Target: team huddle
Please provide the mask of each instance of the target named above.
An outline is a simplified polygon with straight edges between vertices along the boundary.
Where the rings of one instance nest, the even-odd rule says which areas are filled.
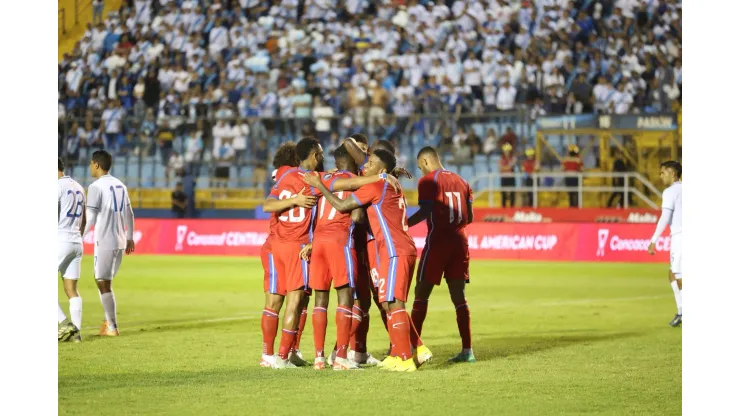
[[[265,305],[262,318],[263,351],[260,366],[276,368],[296,368],[307,364],[300,351],[300,339],[306,322],[309,297],[316,299],[312,314],[315,354],[313,367],[318,370],[331,366],[335,370],[357,369],[361,364],[374,365],[392,371],[411,372],[432,358],[432,352],[422,342],[421,333],[431,291],[445,276],[456,311],[463,350],[451,362],[475,362],[471,346],[470,317],[464,292],[468,278],[469,258],[465,226],[472,221],[472,192],[467,182],[457,175],[444,169],[434,148],[427,147],[418,152],[417,163],[424,175],[419,182],[419,211],[408,218],[406,201],[396,175],[409,173],[396,167],[393,144],[377,139],[369,149],[367,137],[359,134],[347,138],[334,152],[336,171],[323,172],[323,148],[315,138],[307,138],[280,146],[274,157],[274,185],[262,209],[271,214],[269,235],[261,251],[264,274]],[[369,327],[369,311],[374,299],[391,340],[387,357],[381,362],[368,353],[366,344]],[[405,305],[416,266],[417,250],[407,228],[427,220],[428,234],[418,271],[414,303],[410,318]],[[327,324],[327,309],[332,285],[337,292],[336,343],[328,358],[324,352]],[[279,311],[285,307],[279,348],[275,355]]]
[[[134,251],[135,245],[133,240],[134,218],[127,188],[121,181],[109,174],[112,163],[112,157],[108,152],[100,150],[93,153],[90,165],[90,173],[96,180],[90,185],[86,196],[83,187],[71,177],[64,175],[64,163],[58,158],[58,271],[62,276],[65,292],[69,300],[70,321],[67,317],[60,305],[58,305],[58,341],[81,342],[82,300],[77,289],[77,282],[81,273],[81,264],[83,253],[83,237],[94,227],[94,274],[105,315],[105,319],[99,333],[100,336],[119,336],[115,296],[112,289],[112,281],[119,269],[124,252],[128,255]]]

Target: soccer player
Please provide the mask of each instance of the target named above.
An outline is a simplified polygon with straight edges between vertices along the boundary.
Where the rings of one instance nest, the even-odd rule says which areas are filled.
[[[92,176],[96,180],[89,186],[87,198],[85,235],[94,225],[94,273],[105,315],[105,320],[99,332],[99,336],[118,336],[119,332],[117,323],[115,294],[112,289],[112,280],[116,276],[120,266],[124,252],[128,255],[134,252],[135,246],[133,239],[134,227],[134,216],[126,186],[119,180],[109,174],[112,164],[112,158],[111,154],[103,150],[93,152],[89,168]]]
[[[353,193],[352,198],[341,199],[336,196],[323,184],[317,175],[305,175],[304,180],[310,185],[318,188],[324,197],[337,211],[346,213],[361,207],[371,207],[367,210],[369,223],[374,234],[380,255],[380,264],[378,282],[379,298],[388,315],[388,329],[392,345],[391,354],[384,361],[382,367],[395,371],[416,371],[416,365],[413,359],[410,340],[410,324],[405,305],[416,258],[416,250],[413,239],[407,234],[406,211],[406,202],[401,190],[392,189],[387,183],[374,183],[363,186]],[[365,167],[365,175],[383,174],[394,170],[396,161],[394,155],[380,148],[370,157]]]
[[[274,343],[277,333],[279,315],[284,299],[284,294],[275,293],[270,289],[277,285],[277,278],[274,267],[273,256],[271,247],[279,217],[276,213],[271,213],[268,236],[260,251],[264,274],[265,305],[261,322],[261,326],[263,338],[263,348],[260,367],[271,367],[275,364],[274,349]],[[273,158],[274,171],[272,177],[274,183],[278,177],[282,177],[288,170],[296,168],[299,162],[296,150],[296,143],[288,142],[280,146]],[[277,201],[277,208],[281,210],[290,209],[295,206],[311,209],[316,203],[317,197],[300,192],[292,198]]]
[[[443,275],[446,280],[451,299],[456,310],[458,330],[462,341],[462,351],[454,357],[450,358],[449,362],[475,362],[471,344],[470,314],[465,295],[465,286],[469,281],[469,255],[468,244],[465,227],[473,221],[472,192],[468,183],[455,173],[445,170],[435,149],[427,146],[421,149],[417,156],[417,165],[424,175],[419,181],[418,188],[419,210],[409,218],[408,223],[411,227],[426,219],[428,231],[418,270],[414,302],[411,314],[412,322],[417,332],[411,334],[412,345],[420,345],[420,336],[427,311],[429,298],[435,286],[440,285]]]
[[[655,255],[655,244],[667,226],[670,226],[671,236],[669,279],[670,284],[673,290],[677,308],[677,313],[669,324],[673,327],[679,327],[682,323],[682,180],[682,165],[676,161],[668,161],[660,164],[660,178],[667,187],[662,193],[662,213],[648,249],[650,255]]]
[[[84,213],[85,201],[84,188],[71,177],[64,175],[64,164],[60,157],[58,163],[58,272],[62,274],[64,289],[69,301],[70,322],[58,303],[58,340],[63,342],[71,339],[75,342],[81,342],[82,300],[77,289],[77,282],[79,278],[83,249],[82,232],[85,227],[85,217]]]

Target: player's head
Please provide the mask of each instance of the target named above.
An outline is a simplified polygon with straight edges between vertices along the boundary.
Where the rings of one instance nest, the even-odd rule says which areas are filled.
[[[112,164],[112,158],[111,154],[104,150],[96,150],[92,155],[90,166],[90,171],[93,178],[98,178],[106,174],[110,171]]]
[[[373,154],[375,150],[382,149],[389,151],[391,154],[395,155],[395,148],[393,144],[389,141],[387,140],[380,139],[373,142],[372,146],[370,146],[370,153]]]
[[[667,161],[660,164],[660,178],[664,185],[671,185],[675,182],[681,180],[682,174],[682,166],[679,162],[675,161]]]
[[[396,160],[394,154],[387,150],[383,149],[377,149],[372,154],[365,165],[365,175],[373,175],[390,172],[394,170],[396,165]]]
[[[65,167],[64,163],[61,158],[58,158],[58,177],[62,177],[64,173],[64,169]]]
[[[430,146],[426,146],[420,150],[417,156],[417,165],[423,174],[425,175],[435,170],[443,168],[440,160],[439,155],[436,150]]]
[[[369,141],[367,137],[363,134],[358,133],[356,134],[352,134],[350,137],[354,139],[356,142],[358,146],[364,153],[368,153],[368,145]]]
[[[299,159],[301,167],[307,170],[316,171],[324,171],[323,156],[323,150],[319,141],[313,137],[304,137],[297,143],[296,148],[297,155]]]
[[[296,167],[299,165],[299,160],[296,149],[297,147],[294,142],[286,142],[278,148],[273,158],[272,164],[275,169],[285,166]]]
[[[344,145],[343,145],[336,148],[333,153],[334,158],[336,167],[340,170],[345,170],[357,175],[358,168],[356,163]]]

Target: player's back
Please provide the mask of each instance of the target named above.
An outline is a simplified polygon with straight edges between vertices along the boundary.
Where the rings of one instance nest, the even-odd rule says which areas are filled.
[[[307,244],[310,240],[310,229],[313,218],[315,207],[310,210],[302,207],[295,207],[278,214],[278,224],[275,228],[275,240],[283,243],[292,242],[302,244]],[[299,168],[292,168],[285,171],[282,176],[278,177],[276,182],[271,191],[269,197],[276,198],[280,200],[291,198],[298,194],[302,189],[309,187],[302,181],[302,175],[306,172]]]
[[[406,201],[402,190],[396,191],[386,182],[377,182],[362,187],[353,194],[362,206],[370,201],[371,205],[367,210],[369,222],[375,239],[378,252],[391,257],[406,255],[416,255],[415,243],[408,233],[408,225],[406,213]]]
[[[671,233],[671,235],[682,233],[682,182],[678,181],[672,184],[671,186],[664,190],[662,198],[662,208],[672,210],[671,220],[669,224]]]
[[[82,218],[85,207],[85,195],[84,188],[77,182],[69,176],[64,176],[58,179],[58,235],[60,240],[82,244],[81,229]]]
[[[420,179],[418,193],[419,203],[432,203],[432,209],[431,215],[427,220],[428,233],[433,238],[446,238],[465,237],[465,228],[469,220],[469,208],[472,204],[472,191],[467,181],[455,173],[447,170],[436,170],[429,173]]]
[[[353,247],[353,240],[354,224],[351,217],[351,213],[342,213],[338,211],[322,197],[318,205],[318,209],[316,215],[316,224],[313,236],[313,241],[324,241],[338,244],[349,247]],[[321,173],[321,179],[325,186],[331,191],[333,191],[333,184],[338,179],[349,179],[357,176],[347,171],[337,171],[333,173]],[[350,191],[333,192],[339,199],[345,199],[351,195]]]
[[[88,207],[98,211],[94,230],[96,247],[104,249],[124,249],[126,245],[126,234],[124,218],[125,210],[130,209],[130,201],[126,186],[117,178],[107,174],[99,178],[91,184],[88,190]]]

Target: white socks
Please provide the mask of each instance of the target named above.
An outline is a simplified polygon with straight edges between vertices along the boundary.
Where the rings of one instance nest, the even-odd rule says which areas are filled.
[[[64,312],[59,304],[58,305],[58,322],[59,324],[66,320],[67,318]]]
[[[81,330],[82,314],[82,300],[80,296],[69,299],[69,307],[70,315],[72,323],[76,326],[78,330]]]
[[[681,289],[678,288],[678,284],[676,280],[675,280],[671,282],[671,286],[673,290],[676,303],[679,316],[680,315],[682,315],[682,293]]]
[[[110,330],[117,329],[117,325],[116,306],[114,293],[111,290],[111,292],[103,294],[101,292],[100,296],[101,302],[104,309],[106,319]]]

